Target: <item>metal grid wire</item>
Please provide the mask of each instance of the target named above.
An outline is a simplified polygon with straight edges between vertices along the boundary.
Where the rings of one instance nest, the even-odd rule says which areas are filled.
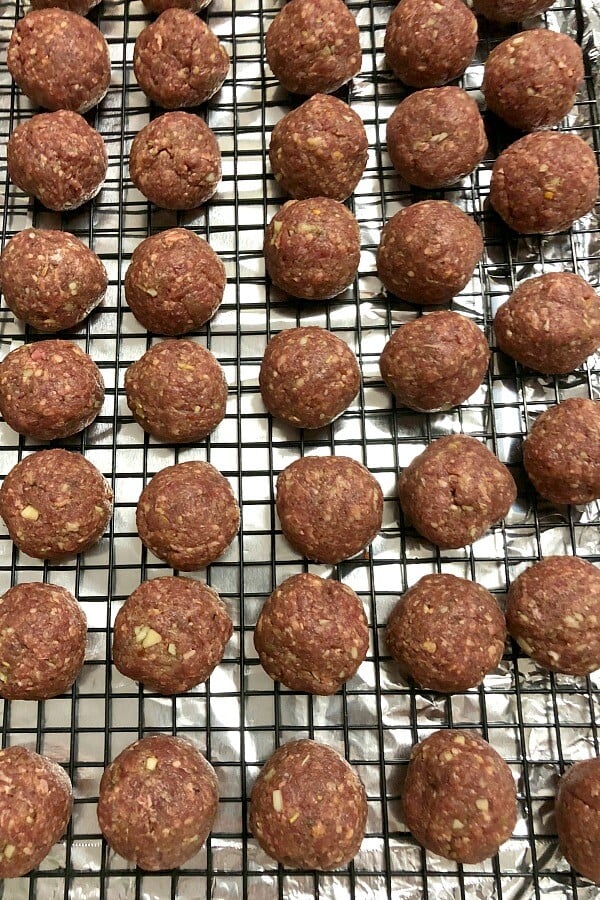
[[[520,442],[535,414],[567,396],[598,396],[600,359],[560,379],[532,375],[495,352],[486,383],[461,409],[427,416],[396,408],[379,377],[377,359],[393,328],[419,314],[416,308],[388,301],[376,276],[374,258],[382,223],[403,205],[426,195],[399,182],[384,149],[385,122],[404,92],[385,67],[382,50],[385,25],[393,5],[383,0],[349,3],[359,23],[364,54],[361,75],[343,95],[365,121],[370,145],[369,166],[350,204],[362,228],[362,256],[358,281],[340,298],[327,304],[291,303],[266,283],[262,255],[263,230],[283,200],[265,161],[270,131],[292,102],[266,69],[262,51],[265,32],[282,0],[215,0],[204,14],[232,55],[232,69],[221,93],[208,104],[205,115],[223,150],[224,178],[216,198],[198,213],[176,214],[150,207],[129,181],[127,158],[132,136],[156,113],[136,85],[131,65],[134,40],[149,19],[141,3],[108,0],[91,14],[110,43],[113,82],[106,100],[88,117],[106,139],[109,155],[108,179],[100,196],[83,210],[57,217],[26,198],[6,178],[5,141],[12,128],[32,111],[12,85],[5,66],[5,47],[18,13],[14,3],[1,3],[0,133],[3,192],[2,244],[26,226],[63,227],[90,243],[109,269],[110,285],[105,305],[71,336],[100,364],[107,386],[106,402],[97,422],[66,445],[81,451],[113,481],[116,508],[108,536],[84,557],[61,564],[41,563],[16,552],[4,529],[0,532],[0,590],[27,580],[44,580],[70,588],[81,601],[90,623],[86,666],[71,694],[43,703],[7,702],[1,711],[3,745],[26,744],[66,764],[77,798],[67,837],[31,877],[4,883],[3,898],[291,898],[597,897],[597,889],[576,880],[557,851],[550,805],[558,773],[572,760],[598,754],[599,680],[549,675],[511,649],[483,688],[449,697],[417,692],[402,683],[386,655],[381,632],[397,596],[426,573],[442,571],[473,578],[500,596],[518,572],[546,553],[574,553],[598,561],[600,513],[597,503],[584,510],[555,509],[534,496],[520,466]],[[382,485],[386,497],[383,528],[370,553],[332,570],[363,599],[371,627],[370,652],[357,677],[333,698],[313,698],[273,685],[257,662],[251,635],[260,607],[275,585],[300,570],[329,575],[332,569],[303,562],[283,540],[273,507],[276,474],[302,453],[350,455],[367,465]],[[209,459],[230,479],[242,503],[242,530],[227,553],[205,573],[208,581],[221,593],[236,624],[225,658],[207,685],[174,699],[148,694],[110,667],[110,626],[125,597],[142,581],[170,571],[142,547],[135,530],[135,504],[146,480],[164,466],[189,459]],[[124,370],[153,342],[125,306],[121,281],[135,245],[147,235],[178,224],[190,227],[209,240],[227,267],[228,283],[223,308],[197,339],[214,351],[225,369],[230,387],[226,419],[202,445],[176,449],[147,438],[129,415],[122,391]],[[144,875],[110,852],[99,836],[94,808],[102,769],[131,740],[158,731],[184,734],[206,752],[218,772],[222,799],[214,833],[201,853],[176,873]],[[368,837],[350,870],[325,874],[289,872],[269,861],[246,831],[247,798],[258,768],[278,743],[300,735],[325,740],[345,753],[365,782],[369,799]],[[399,795],[411,744],[443,725],[476,728],[506,757],[518,780],[520,815],[515,835],[492,862],[461,867],[432,856],[414,844],[401,819]],[[505,523],[466,550],[440,552],[401,524],[395,493],[396,474],[432,439],[456,430],[482,437],[515,474],[520,496]],[[256,376],[269,336],[296,324],[321,324],[343,337],[358,354],[365,378],[358,400],[338,422],[315,433],[300,432],[268,418],[260,400]],[[589,215],[569,234],[551,238],[510,236],[485,205],[492,160],[508,137],[492,126],[489,156],[477,172],[452,191],[436,192],[473,214],[485,233],[485,255],[471,282],[452,306],[489,329],[494,310],[521,278],[544,271],[574,269],[597,283],[598,220]],[[570,122],[598,148],[598,116],[589,57],[586,82]],[[0,475],[37,446],[0,423]],[[462,83],[477,95],[489,46],[505,35],[483,24],[478,56]],[[584,36],[582,9],[568,3],[549,14],[549,25]],[[2,353],[19,343],[39,339],[2,308]]]

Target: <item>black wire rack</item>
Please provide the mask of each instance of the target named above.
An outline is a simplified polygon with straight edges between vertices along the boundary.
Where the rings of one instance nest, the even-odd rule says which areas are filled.
[[[113,78],[108,98],[88,117],[105,138],[109,155],[108,179],[99,197],[81,210],[58,218],[8,184],[5,144],[11,129],[33,111],[8,77],[4,50],[21,7],[0,3],[0,160],[2,184],[2,244],[25,226],[61,227],[78,235],[102,257],[111,280],[105,304],[70,336],[90,353],[104,372],[107,398],[97,423],[65,445],[82,452],[112,480],[116,507],[108,534],[92,552],[62,565],[37,562],[17,552],[3,527],[0,533],[0,590],[30,579],[62,584],[76,594],[88,615],[89,637],[85,669],[70,694],[44,703],[8,702],[1,707],[3,745],[24,744],[63,762],[74,784],[75,808],[68,834],[35,873],[0,886],[3,898],[107,900],[342,898],[596,898],[598,889],[575,877],[557,851],[551,805],[558,775],[570,761],[599,753],[600,679],[548,675],[509,647],[499,670],[479,689],[449,697],[419,692],[399,681],[382,642],[382,630],[397,596],[426,573],[443,571],[477,580],[501,598],[514,576],[541,556],[561,552],[600,561],[600,508],[556,509],[535,497],[520,467],[520,443],[534,417],[546,407],[570,396],[598,397],[600,359],[560,379],[534,375],[495,352],[486,383],[465,405],[444,414],[420,415],[396,407],[378,376],[378,357],[394,326],[418,316],[418,308],[388,301],[376,276],[374,259],[382,223],[403,205],[426,196],[398,181],[385,150],[385,122],[404,91],[386,68],[381,48],[392,3],[381,0],[349,3],[361,29],[363,72],[342,95],[365,121],[370,147],[368,169],[349,204],[362,226],[362,258],[357,282],[340,298],[327,304],[290,303],[266,282],[262,254],[263,228],[284,200],[266,164],[270,129],[294,101],[275,82],[263,59],[264,35],[282,0],[215,0],[203,14],[229,50],[233,65],[222,91],[202,111],[222,145],[224,177],[217,196],[202,210],[180,215],[152,208],[130,183],[127,162],[131,138],[158,111],[150,106],[135,82],[131,62],[135,38],[150,19],[140,2],[105,2],[91,14],[110,44]],[[228,552],[203,575],[222,594],[236,627],[224,660],[206,685],[174,699],[148,694],[110,667],[110,627],[123,601],[141,581],[170,571],[142,547],[135,529],[135,504],[146,481],[163,466],[190,459],[209,459],[229,478],[241,501],[243,528]],[[226,419],[203,444],[176,449],[149,439],[131,419],[122,390],[124,372],[154,341],[132,317],[123,298],[122,279],[134,248],[145,236],[175,225],[189,227],[210,241],[225,263],[228,279],[224,305],[199,338],[222,362],[230,385]],[[210,758],[219,776],[221,802],[215,830],[201,853],[175,873],[142,873],[111,853],[100,837],[94,808],[103,767],[128,743],[156,731],[186,735]],[[279,743],[303,735],[323,740],[342,750],[364,779],[369,799],[367,834],[360,853],[347,871],[320,874],[283,870],[261,852],[246,826],[249,791],[260,765]],[[508,761],[518,782],[520,814],[515,834],[494,859],[476,866],[458,866],[426,853],[411,839],[401,818],[399,794],[411,746],[430,731],[446,725],[478,729]],[[363,598],[372,631],[369,653],[356,678],[332,698],[309,697],[272,684],[258,663],[251,636],[262,602],[283,578],[307,569],[341,578]],[[468,549],[439,552],[402,524],[394,491],[397,472],[434,438],[458,430],[482,438],[514,472],[520,495],[506,521]],[[331,570],[302,561],[283,540],[274,509],[274,479],[290,461],[306,454],[345,454],[364,462],[381,482],[385,496],[384,528],[369,553]],[[436,192],[473,214],[485,236],[485,257],[453,307],[485,327],[490,338],[492,313],[521,278],[547,271],[574,270],[598,284],[598,222],[592,215],[561,236],[519,238],[508,233],[486,204],[492,160],[511,137],[490,121],[490,151],[483,165],[453,191]],[[261,403],[256,377],[270,335],[299,323],[323,325],[347,340],[360,359],[364,382],[356,403],[333,425],[315,433],[301,432],[268,418]],[[575,128],[597,148],[600,137],[592,61],[597,53],[580,3],[554,6],[546,24],[575,34],[586,48],[586,81],[566,128]],[[461,83],[478,97],[483,63],[491,46],[509,33],[482,23],[478,54]],[[0,475],[38,446],[0,423]],[[0,310],[2,350],[40,338]]]

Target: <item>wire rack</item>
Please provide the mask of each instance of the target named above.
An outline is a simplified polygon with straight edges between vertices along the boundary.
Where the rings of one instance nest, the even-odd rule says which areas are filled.
[[[350,204],[362,228],[362,258],[357,282],[340,298],[327,304],[290,303],[266,282],[262,254],[263,229],[283,200],[266,164],[270,130],[292,102],[265,67],[262,50],[265,31],[282,4],[279,0],[215,0],[204,14],[231,54],[232,68],[222,91],[204,111],[223,148],[224,178],[216,198],[199,212],[178,215],[151,207],[129,182],[127,159],[132,136],[156,113],[136,85],[131,64],[134,40],[149,18],[140,2],[105,2],[91,14],[110,44],[113,78],[109,96],[88,119],[102,132],[109,152],[108,180],[99,198],[81,210],[58,218],[24,197],[6,179],[5,142],[12,128],[33,111],[12,85],[5,66],[5,48],[20,8],[0,3],[0,111],[3,244],[25,226],[61,227],[78,235],[102,257],[111,278],[106,301],[72,337],[96,359],[107,384],[106,402],[96,423],[65,445],[81,451],[112,480],[116,507],[107,537],[82,558],[57,565],[32,560],[16,551],[3,527],[0,533],[0,590],[22,581],[43,580],[66,586],[80,599],[90,623],[86,666],[71,694],[44,703],[8,702],[1,708],[3,745],[25,744],[64,763],[75,786],[75,809],[67,837],[31,877],[4,882],[0,895],[9,900],[20,898],[139,898],[352,898],[594,898],[598,890],[575,878],[556,849],[551,803],[557,776],[571,760],[598,754],[599,680],[547,675],[512,648],[483,688],[449,697],[417,692],[400,680],[385,653],[381,632],[397,596],[426,573],[444,571],[476,580],[501,597],[513,577],[543,554],[575,554],[599,560],[600,510],[597,503],[582,509],[555,509],[534,496],[520,466],[520,443],[534,416],[567,396],[599,396],[600,359],[561,379],[535,376],[495,352],[487,381],[468,403],[446,414],[419,415],[396,407],[379,378],[378,357],[393,328],[419,314],[418,309],[387,300],[376,276],[374,259],[382,223],[403,205],[426,195],[399,182],[384,149],[385,122],[404,92],[385,67],[382,48],[390,1],[349,2],[362,32],[363,70],[344,96],[366,123],[370,146],[368,168]],[[146,481],[163,466],[190,459],[208,459],[226,474],[241,500],[242,531],[227,553],[204,574],[226,601],[236,627],[225,658],[206,685],[174,699],[148,694],[110,667],[110,627],[124,599],[141,581],[170,571],[142,548],[135,529],[135,504]],[[134,247],[148,234],[181,224],[207,238],[226,264],[228,283],[223,308],[197,339],[214,351],[224,367],[230,385],[226,419],[202,445],[176,449],[147,438],[130,417],[122,390],[124,370],[153,343],[123,302],[122,279]],[[222,797],[215,829],[203,851],[175,873],[143,874],[110,852],[100,837],[94,810],[102,768],[129,742],[156,731],[186,735],[213,761]],[[367,836],[353,866],[341,872],[316,874],[283,870],[261,852],[246,827],[248,794],[260,765],[280,742],[303,735],[321,739],[342,750],[364,779],[369,799]],[[410,747],[430,731],[444,725],[477,729],[508,759],[518,783],[520,814],[514,836],[495,859],[476,866],[458,866],[428,854],[414,843],[402,822],[399,798]],[[251,636],[262,602],[283,578],[305,570],[341,578],[363,598],[371,629],[370,651],[357,676],[334,698],[311,697],[274,686],[258,664]],[[439,552],[402,524],[395,494],[396,473],[436,437],[456,430],[482,437],[515,474],[520,495],[506,522],[466,550]],[[331,570],[302,561],[283,540],[274,509],[275,476],[300,454],[345,454],[367,464],[386,494],[384,527],[371,552]],[[300,432],[267,417],[256,384],[263,350],[270,335],[296,324],[321,324],[343,337],[359,355],[364,378],[359,399],[337,423],[315,433]],[[485,233],[485,257],[453,307],[489,329],[494,311],[521,278],[546,271],[574,269],[598,283],[598,220],[588,215],[571,233],[551,238],[510,236],[486,205],[492,159],[510,137],[493,124],[487,161],[455,190],[438,193],[473,214]],[[595,52],[580,5],[566,4],[548,13],[548,25],[575,33],[586,45],[586,82],[567,127],[575,127],[598,148],[598,117],[591,61]],[[0,475],[37,446],[0,423]],[[492,44],[507,35],[483,25],[478,55],[462,83],[478,97],[484,60]],[[1,351],[40,338],[1,309]]]

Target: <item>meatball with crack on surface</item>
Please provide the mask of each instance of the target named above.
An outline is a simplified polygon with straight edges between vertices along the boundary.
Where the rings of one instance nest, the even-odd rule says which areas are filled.
[[[579,873],[596,884],[600,884],[600,757],[577,762],[568,769],[559,782],[555,806],[556,824],[560,849],[569,864]]]

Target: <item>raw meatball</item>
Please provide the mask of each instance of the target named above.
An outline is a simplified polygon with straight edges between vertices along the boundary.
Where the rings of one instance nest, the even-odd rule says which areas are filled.
[[[206,241],[191,231],[181,228],[175,228],[151,236],[140,243],[134,251],[124,280],[125,297],[136,319],[151,332],[168,335],[180,335],[199,330],[216,312],[222,301],[226,283],[225,266]]]
[[[276,506],[284,535],[295,550],[310,559],[321,563],[336,564],[363,551],[377,535],[381,527],[383,510],[383,494],[378,482],[364,466],[350,458],[339,456],[319,457],[313,456],[298,459],[281,472],[277,480]]]
[[[171,8],[176,8],[190,10],[193,12],[197,12],[203,9],[210,4],[211,0],[143,0],[144,6],[150,11],[156,14],[160,14],[165,10]]]
[[[221,154],[215,135],[202,119],[193,114],[181,112],[168,112],[148,123],[134,138],[130,150],[130,175],[134,184],[146,198],[159,207],[176,210],[193,209],[199,207],[214,195],[221,177]]]
[[[155,22],[147,26],[136,39],[133,60],[135,76],[144,93],[159,106],[169,109],[194,106],[204,103],[220,89],[229,71],[229,57],[226,50],[206,23],[187,9],[168,8],[164,11]]]
[[[33,9],[58,8],[73,12],[83,16],[87,15],[101,0],[30,0],[30,4]]]
[[[463,402],[479,388],[485,376],[490,356],[490,349],[483,333],[472,321],[455,312],[445,311],[427,315],[401,326],[386,344],[380,359],[380,370],[385,383],[396,398],[398,404],[419,411],[431,411],[448,409]]]
[[[557,124],[573,107],[578,88],[584,77],[583,59],[581,47],[568,35],[542,29],[523,32],[506,40],[492,50],[485,64],[483,88],[488,108],[513,127],[525,131],[532,131],[538,128]]]
[[[116,853],[145,870],[151,871],[176,868],[195,855],[204,844],[213,826],[218,806],[218,784],[214,770],[201,753],[187,740],[158,733],[138,741],[125,748],[105,770],[101,779],[97,812],[100,828],[109,845]]]
[[[151,480],[142,493],[138,504],[136,520],[140,537],[145,546],[174,568],[189,571],[204,568],[222,555],[232,542],[239,529],[240,512],[230,484],[220,472],[207,462],[191,461],[161,469]]]
[[[18,86],[33,103],[50,110],[68,109],[83,114],[100,102],[108,91],[111,77],[110,57],[107,42],[97,27],[77,13],[54,8],[49,8],[31,12],[18,21],[11,37],[7,53],[7,65],[10,73]]]
[[[548,409],[536,418],[530,433],[523,445],[523,462],[528,475],[538,493],[553,504],[585,504],[600,497],[600,402],[581,398],[572,398]]]
[[[83,667],[86,647],[87,625],[85,614],[73,596],[61,586],[40,583],[23,583],[10,588],[0,599],[0,696],[8,700],[43,700],[55,697],[69,690]]]
[[[360,70],[362,62],[359,33],[354,17],[342,0],[290,0],[279,12],[268,29],[265,40],[266,59],[274,75],[289,92],[310,95],[321,92],[333,92],[352,79]]]
[[[579,137],[570,133],[544,131],[527,135],[509,146],[495,161],[490,186],[490,202],[496,211],[513,230],[522,233],[552,233],[564,231],[593,208],[598,192],[598,172],[594,151]]]
[[[486,741],[472,732],[444,729],[435,732],[413,748],[403,791],[402,803],[405,823],[417,841],[427,849],[444,857],[466,864],[478,863],[496,854],[499,848],[511,835],[517,819],[516,790],[509,766]]]
[[[473,171],[485,156],[487,144],[484,126],[476,101],[460,88],[451,86],[418,91],[410,95],[400,103],[388,121],[386,135],[388,151],[395,169],[406,182],[424,188],[442,188],[454,184]]]
[[[206,681],[222,658],[233,629],[232,622],[217,592],[200,582],[187,578],[167,576],[143,583],[133,592],[119,611],[115,620],[113,643],[113,661],[119,672],[142,684],[149,690],[164,694],[183,693]]]
[[[59,231],[30,228],[16,234],[5,247],[0,257],[0,281],[6,304],[17,318],[41,331],[52,332],[75,327],[104,299],[108,281],[106,269],[96,254],[73,235]]]
[[[439,304],[449,301],[467,285],[483,252],[483,242],[480,230],[473,220],[457,207],[446,201],[429,200],[413,204],[400,210],[384,225],[377,254],[378,274],[387,290],[406,301],[422,305]]]
[[[99,541],[110,519],[112,511],[112,489],[97,468],[80,454],[60,449],[37,451],[21,460],[6,476],[0,490],[0,514],[8,529],[10,536],[21,552],[35,558],[57,560],[88,550]]]
[[[68,437],[82,430],[94,421],[102,406],[104,398],[104,383],[101,372],[90,356],[70,341],[50,340],[19,347],[8,354],[0,364],[0,412],[9,426],[21,434],[45,441]]]
[[[577,762],[569,768],[559,781],[555,807],[556,824],[560,849],[569,864],[583,876],[596,884],[600,884],[600,757]]]
[[[366,793],[360,778],[346,760],[330,747],[311,740],[300,740],[286,743],[275,751],[259,773],[251,793],[250,828],[263,850],[283,865],[291,868],[326,870],[346,866],[359,851],[364,835],[367,817]]]
[[[459,77],[471,62],[477,45],[478,31],[476,18],[461,0],[401,0],[390,16],[386,30],[384,48],[387,60],[397,77],[407,85],[420,88],[442,85]]]
[[[483,15],[490,20],[504,24],[521,21],[544,12],[551,6],[554,0],[473,0],[473,7],[476,12]]]
[[[494,597],[479,584],[447,574],[435,574],[423,577],[405,593],[392,612],[387,625],[386,636],[387,645],[402,674],[409,676],[423,689],[449,693],[466,691],[480,684],[486,675],[496,669],[503,655],[506,637],[506,625],[504,617]]]
[[[125,377],[125,389],[128,405],[137,423],[158,440],[173,443],[201,441],[224,419],[227,399],[227,384],[223,370],[213,354],[191,340],[169,340],[153,346],[143,357],[128,368]]]
[[[360,180],[366,166],[368,155],[368,140],[362,120],[347,104],[335,97],[323,94],[316,94],[299,107],[280,119],[273,129],[269,149],[271,168],[281,188],[297,200],[315,197],[328,197],[342,202],[353,192]]]
[[[356,396],[360,387],[360,371],[356,357],[345,342],[330,332],[319,327],[301,327],[280,332],[268,343],[260,369],[259,383],[263,401],[270,413],[300,428],[319,428],[330,423],[345,411]]]
[[[99,193],[105,180],[107,168],[107,151],[101,135],[87,124],[85,119],[73,111],[59,110],[51,113],[41,113],[19,125],[10,135],[7,146],[7,165],[9,177],[17,187],[36,198],[48,209],[56,211],[72,210],[81,206]]]
[[[0,879],[23,876],[38,866],[66,831],[72,812],[72,790],[71,783],[63,768],[53,761],[21,746],[12,746],[0,751],[0,780],[2,787],[0,794]]]
[[[352,213],[342,204],[332,199],[320,197],[312,199],[287,202],[270,222],[265,233],[264,252],[267,271],[273,283],[283,291],[296,297],[312,300],[330,299],[341,293],[351,285],[357,273],[360,259],[360,234],[358,224]]]
[[[330,695],[338,691],[344,683],[355,675],[367,652],[369,641],[368,624],[362,603],[353,590],[340,582],[321,578],[310,573],[302,573],[286,579],[271,595],[264,605],[259,617],[254,634],[254,643],[263,667],[273,680],[281,682],[291,689],[321,695]]]
[[[522,364],[540,372],[551,374],[568,373],[582,365],[586,358],[600,348],[600,299],[592,287],[576,274],[567,272],[547,274],[527,280],[519,285],[507,302],[498,309],[494,319],[494,328],[499,348]]]
[[[479,441],[469,436],[459,434],[446,436],[433,441],[401,474],[398,483],[399,498],[404,515],[424,538],[444,549],[460,548],[478,540],[495,523],[506,516],[517,495],[516,485],[508,469]]]

